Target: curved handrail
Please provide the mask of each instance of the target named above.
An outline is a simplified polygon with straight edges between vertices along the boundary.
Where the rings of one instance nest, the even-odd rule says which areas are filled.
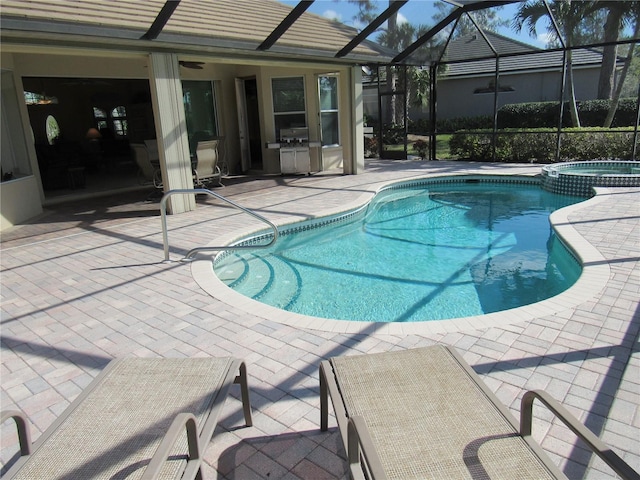
[[[166,222],[166,203],[168,198],[176,194],[206,194],[212,196],[221,200],[267,224],[273,229],[273,237],[270,242],[262,245],[237,245],[217,246],[197,247],[192,249],[186,254],[185,259],[189,259],[198,252],[211,251],[266,248],[274,244],[278,237],[278,230],[276,225],[264,217],[222,196],[207,189],[177,189],[168,191],[163,195],[160,205],[163,236],[164,256],[165,261],[169,261],[169,253],[168,234]]]

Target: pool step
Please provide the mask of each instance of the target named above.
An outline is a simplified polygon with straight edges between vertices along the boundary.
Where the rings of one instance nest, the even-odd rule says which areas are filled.
[[[285,309],[297,300],[300,292],[301,280],[294,266],[276,255],[270,256],[268,262],[257,256],[253,256],[243,259],[235,255],[225,260],[225,265],[217,269],[217,274],[227,285],[241,293],[255,300],[261,301],[265,295],[271,295],[276,288],[279,293],[276,307]]]

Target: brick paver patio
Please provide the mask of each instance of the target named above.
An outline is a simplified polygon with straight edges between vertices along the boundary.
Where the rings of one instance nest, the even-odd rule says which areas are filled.
[[[321,358],[352,353],[375,352],[445,343],[456,347],[502,401],[517,416],[523,391],[534,388],[546,389],[635,468],[640,471],[640,356],[638,352],[640,281],[640,188],[610,189],[593,202],[571,209],[565,217],[587,248],[595,248],[601,259],[587,261],[609,273],[601,287],[573,292],[574,305],[555,304],[529,319],[513,311],[513,320],[493,326],[479,321],[462,328],[415,332],[392,328],[347,328],[342,331],[298,326],[267,309],[264,314],[221,289],[210,296],[197,282],[192,271],[203,266],[204,258],[191,263],[178,261],[191,248],[221,241],[240,231],[259,227],[252,219],[210,198],[199,198],[196,211],[168,218],[172,261],[164,262],[158,203],[145,201],[146,191],[49,207],[39,220],[3,232],[1,260],[2,304],[1,409],[18,408],[28,416],[36,439],[112,358],[122,356],[237,356],[247,360],[255,425],[243,429],[238,390],[226,405],[219,427],[205,454],[207,479],[323,479],[346,478],[344,454],[334,420],[328,433],[320,432],[318,366]],[[384,182],[432,174],[479,173],[536,175],[541,166],[446,162],[370,162],[364,174],[348,177],[332,171],[307,177],[263,177],[245,181],[227,179],[228,186],[214,191],[281,224],[352,206],[369,198],[373,189]],[[570,478],[615,478],[607,467],[576,442],[572,434],[539,408],[533,434]],[[2,464],[15,452],[15,436],[2,429]]]

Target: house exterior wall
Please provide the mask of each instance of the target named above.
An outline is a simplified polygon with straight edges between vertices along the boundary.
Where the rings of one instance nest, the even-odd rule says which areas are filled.
[[[0,56],[2,68],[2,105],[1,120],[2,138],[0,142],[3,169],[2,176],[11,172],[13,179],[0,183],[0,231],[13,226],[42,213],[42,202],[44,195],[41,184],[37,162],[25,104],[22,100],[22,83],[20,77],[14,73],[14,55],[2,52]]]
[[[488,87],[494,76],[490,75],[471,78],[449,79],[443,79],[437,83],[437,118],[442,119],[486,115],[493,116],[494,97],[492,93],[474,93],[475,89]],[[498,108],[507,104],[554,101],[559,101],[561,85],[561,77],[560,72],[531,72],[533,73],[500,74],[500,85],[512,87],[514,91],[500,92],[498,96]],[[597,98],[597,89],[599,69],[574,69],[574,78],[577,100],[587,100]]]
[[[225,148],[231,171],[239,171],[240,153],[239,133],[235,86],[236,78],[256,77],[258,89],[263,166],[263,173],[276,174],[280,172],[279,151],[266,148],[266,143],[275,141],[275,132],[271,88],[271,79],[280,76],[305,76],[307,119],[311,140],[320,140],[319,107],[317,75],[338,73],[341,145],[323,148],[313,148],[311,154],[311,171],[343,167],[345,159],[350,163],[354,146],[352,139],[352,111],[354,105],[350,66],[290,64],[238,64],[229,59],[206,58],[202,70],[180,68],[180,80],[204,80],[213,81],[216,89],[220,134],[226,137]],[[143,53],[112,51],[89,52],[41,47],[23,48],[13,53],[3,53],[2,67],[10,69],[16,78],[29,77],[41,77],[119,79],[134,79],[150,81],[150,68],[148,55]],[[10,221],[2,221],[5,226],[22,221],[41,211],[44,195],[39,175],[38,164],[33,142],[46,140],[45,128],[37,129],[30,141],[29,158],[35,177],[29,188],[35,191],[23,198],[9,188],[3,188],[2,211]],[[62,105],[53,105],[36,112],[42,113],[39,123],[44,124],[47,109],[55,109],[55,115],[70,126],[64,133],[71,140],[84,139],[88,125],[95,123],[90,111],[85,118],[66,118],[65,115],[78,115]],[[26,132],[30,130],[27,107],[22,103],[22,117]],[[16,86],[15,95],[22,100],[22,86]],[[13,213],[9,213],[9,205],[22,205]]]
[[[446,119],[479,116],[493,116],[494,93],[473,93],[477,88],[487,88],[494,79],[494,74],[470,77],[452,78],[443,77],[437,81],[437,119]],[[551,72],[540,71],[536,72],[500,74],[500,85],[512,87],[514,91],[500,92],[498,96],[498,108],[507,104],[534,102],[559,101],[561,72]],[[597,98],[597,91],[599,68],[574,68],[574,78],[577,101]],[[377,121],[378,100],[377,85],[366,85],[364,92],[364,106],[366,115]],[[409,118],[415,120],[429,117],[429,106],[421,108],[409,108]]]
[[[263,135],[263,143],[277,141],[274,121],[271,79],[281,77],[304,76],[307,123],[310,141],[320,141],[321,136],[319,120],[318,75],[338,73],[338,85],[339,117],[341,145],[311,149],[311,171],[317,171],[343,167],[343,157],[350,158],[351,145],[350,114],[349,67],[332,67],[323,68],[314,67],[303,69],[299,67],[265,66],[260,68],[261,111],[264,122]],[[279,151],[265,148],[263,150],[263,161],[266,173],[276,173],[280,172],[279,157]]]

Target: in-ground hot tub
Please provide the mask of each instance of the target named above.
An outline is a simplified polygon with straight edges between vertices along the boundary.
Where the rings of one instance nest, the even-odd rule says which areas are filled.
[[[593,192],[592,187],[625,187],[640,186],[640,161],[578,161],[552,164],[542,167],[542,187],[546,190],[554,193],[583,196],[590,196]]]

